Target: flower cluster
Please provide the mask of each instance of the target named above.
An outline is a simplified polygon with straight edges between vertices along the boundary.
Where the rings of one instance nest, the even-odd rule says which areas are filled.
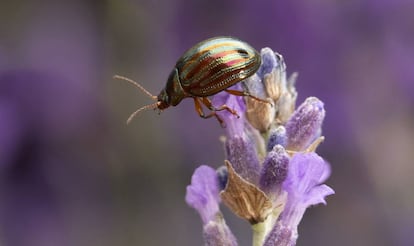
[[[325,203],[325,197],[335,193],[332,189],[322,183],[330,176],[330,166],[314,151],[323,139],[321,128],[325,113],[323,102],[315,97],[308,97],[299,107],[295,109],[297,94],[294,85],[297,77],[295,73],[287,79],[286,66],[281,55],[268,48],[261,49],[262,64],[257,73],[234,87],[239,90],[244,89],[252,95],[267,100],[267,104],[250,97],[243,98],[224,93],[217,94],[212,100],[215,105],[226,105],[240,113],[239,119],[229,112],[217,112],[226,124],[225,150],[226,154],[225,165],[216,170],[208,166],[202,166],[197,168],[187,189],[186,198],[187,204],[197,210],[202,219],[205,245],[237,246],[236,239],[226,224],[219,207],[221,201],[235,214],[251,223],[253,232],[253,245],[276,246],[295,246],[298,235],[297,228],[308,206]]]

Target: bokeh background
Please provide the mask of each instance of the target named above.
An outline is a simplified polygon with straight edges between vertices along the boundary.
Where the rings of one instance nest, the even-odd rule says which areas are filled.
[[[328,198],[328,207],[320,206],[308,210],[299,228],[299,245],[414,245],[414,2],[409,0],[294,0],[290,1],[272,0],[110,0],[106,1],[64,0],[25,1],[0,1],[0,245],[11,246],[202,245],[201,222],[198,215],[184,203],[185,188],[195,168],[202,163],[217,167],[223,164],[224,154],[219,136],[224,133],[215,120],[204,120],[198,117],[189,99],[159,115],[151,111],[143,113],[128,127],[124,120],[138,107],[152,101],[129,84],[111,79],[114,74],[121,74],[139,81],[150,91],[157,94],[162,87],[177,58],[187,49],[199,41],[217,35],[231,35],[241,38],[257,48],[270,47],[284,56],[289,72],[300,72],[297,84],[299,103],[309,96],[316,96],[325,102],[327,115],[323,130],[327,139],[317,151],[331,163],[333,172],[327,183],[336,190],[336,194]],[[227,221],[238,238],[240,245],[251,245],[250,226],[224,209]]]

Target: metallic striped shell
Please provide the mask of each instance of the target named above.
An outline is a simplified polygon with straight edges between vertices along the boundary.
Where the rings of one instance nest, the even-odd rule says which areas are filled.
[[[183,90],[187,93],[192,96],[204,97],[213,95],[229,87],[254,74],[259,68],[261,61],[260,54],[252,47],[248,44],[238,39],[231,37],[216,37],[200,42],[184,53],[181,58],[177,61],[176,68],[178,72],[179,80]]]

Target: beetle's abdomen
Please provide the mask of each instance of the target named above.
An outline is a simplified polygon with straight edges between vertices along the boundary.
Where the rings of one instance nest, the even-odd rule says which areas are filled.
[[[246,43],[240,40],[230,37],[217,37],[202,42],[196,45],[185,53],[178,61],[176,67],[178,69],[181,85],[185,91],[192,95],[203,97],[213,95],[229,87],[254,74],[260,66],[260,55],[256,50]]]

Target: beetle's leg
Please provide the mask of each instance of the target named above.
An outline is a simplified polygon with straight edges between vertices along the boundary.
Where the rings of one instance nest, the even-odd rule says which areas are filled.
[[[273,104],[268,101],[264,99],[259,98],[252,95],[245,91],[241,91],[235,90],[226,89],[223,91],[225,91],[230,94],[238,96],[247,96],[252,98],[256,100],[264,103],[268,103],[272,105],[273,107]]]
[[[205,118],[210,118],[214,116],[219,122],[222,127],[225,128],[226,126],[223,120],[218,116],[214,110],[212,110],[212,112],[206,116],[202,108],[201,103],[205,104],[204,101],[200,102],[200,98],[194,97],[195,108],[200,117]]]
[[[230,108],[226,105],[225,104],[220,106],[221,107],[216,108],[213,106],[210,99],[206,97],[203,97],[202,99],[203,104],[212,111],[220,111],[225,110],[234,115],[238,118],[239,118],[238,112]]]

